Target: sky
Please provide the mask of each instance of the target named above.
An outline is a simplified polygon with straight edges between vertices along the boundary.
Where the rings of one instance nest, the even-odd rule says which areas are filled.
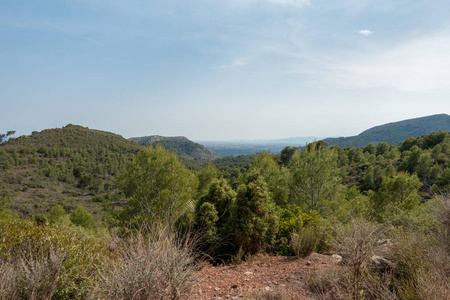
[[[450,0],[372,0],[157,0],[29,0],[13,1],[3,0],[0,12],[0,132],[15,130],[17,136],[49,128],[62,127],[70,123],[119,134],[127,138],[146,135],[185,136],[193,140],[272,139],[302,136],[352,136],[376,125],[418,117],[450,112]]]

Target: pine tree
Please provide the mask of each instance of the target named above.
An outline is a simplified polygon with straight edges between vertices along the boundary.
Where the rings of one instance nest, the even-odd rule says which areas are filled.
[[[233,215],[228,226],[234,234],[234,240],[236,249],[241,249],[246,253],[255,254],[267,248],[273,242],[278,227],[278,223],[275,211],[274,204],[270,198],[267,186],[259,173],[254,170],[250,170],[246,178],[246,182],[240,185],[237,194],[236,204],[233,211]]]

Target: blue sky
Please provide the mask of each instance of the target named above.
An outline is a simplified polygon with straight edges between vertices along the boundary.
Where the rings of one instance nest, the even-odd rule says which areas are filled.
[[[72,123],[117,133],[127,137],[158,134],[167,136],[182,135],[195,140],[266,139],[299,136],[351,136],[375,125],[450,111],[450,1],[356,0],[341,1],[309,0],[163,0],[78,0],[24,1],[2,1],[0,16],[0,131],[16,130],[19,135]]]

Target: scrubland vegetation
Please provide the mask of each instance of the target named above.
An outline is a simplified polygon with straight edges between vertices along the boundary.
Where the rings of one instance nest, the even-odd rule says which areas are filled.
[[[276,255],[308,256],[313,251],[340,256],[332,270],[308,278],[308,285],[317,298],[346,299],[448,299],[450,278],[450,132],[437,132],[421,137],[409,138],[398,146],[381,143],[360,148],[330,146],[323,142],[312,143],[303,149],[287,147],[278,155],[259,152],[251,163],[242,166],[231,159],[232,165],[210,163],[194,168],[160,146],[141,148],[111,134],[71,126],[61,132],[54,130],[24,138],[13,139],[0,146],[1,191],[0,204],[0,299],[185,299],[196,281],[194,271],[199,260],[208,260],[213,263],[239,262],[261,252]]]

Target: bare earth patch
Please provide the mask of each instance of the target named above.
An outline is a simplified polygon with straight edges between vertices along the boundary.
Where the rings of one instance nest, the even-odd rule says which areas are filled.
[[[205,264],[196,274],[200,282],[192,290],[190,299],[200,300],[221,299],[238,299],[250,296],[255,293],[262,291],[279,291],[291,296],[292,299],[315,299],[306,286],[306,282],[311,275],[320,270],[327,269],[333,265],[331,256],[314,253],[306,258],[302,258],[278,256],[268,256],[262,255],[255,257],[251,262],[247,262],[237,265],[213,266],[209,264]]]

